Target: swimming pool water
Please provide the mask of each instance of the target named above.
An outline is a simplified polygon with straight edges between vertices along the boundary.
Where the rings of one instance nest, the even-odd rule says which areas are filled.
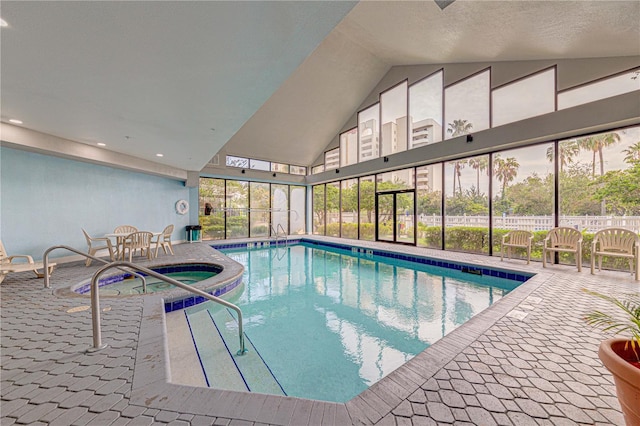
[[[225,254],[245,266],[245,288],[236,303],[243,311],[245,332],[287,395],[329,401],[344,402],[352,398],[445,335],[504,296],[521,283],[503,278],[470,275],[459,271],[382,257],[359,255],[341,249],[322,249],[302,243],[295,246],[246,250],[224,250]]]
[[[142,280],[131,275],[129,278],[114,282],[104,286],[99,286],[99,291],[100,295],[105,296],[128,295],[143,294]],[[186,284],[192,284],[210,278],[217,274],[209,271],[183,271],[181,272],[164,273],[164,275]],[[173,289],[177,287],[151,276],[146,276],[147,293],[150,293]]]

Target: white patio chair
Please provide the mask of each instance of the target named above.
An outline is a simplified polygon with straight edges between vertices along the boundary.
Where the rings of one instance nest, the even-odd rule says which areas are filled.
[[[39,273],[38,269],[44,269],[44,266],[42,262],[35,262],[31,255],[15,255],[9,256],[6,251],[1,239],[0,242],[0,283],[4,280],[5,276],[10,273],[15,273],[29,271],[33,271],[38,278],[44,278],[44,271]],[[49,276],[53,271],[56,263],[48,263],[48,270]],[[25,262],[13,262],[17,259],[25,259]]]
[[[506,248],[508,258],[511,259],[513,248],[524,248],[527,252],[527,264],[530,264],[531,251],[531,247],[534,236],[532,232],[524,230],[514,230],[509,232],[502,237],[501,252],[501,260],[502,262],[505,249]]]
[[[142,231],[137,231],[139,232],[134,232],[125,237],[122,244],[122,259],[124,260],[126,253],[128,249],[129,261],[131,263],[133,254],[135,251],[140,250],[141,255],[144,255],[146,251],[146,257],[150,260],[152,259],[151,246],[151,240],[153,236],[152,232]]]
[[[154,256],[157,257],[158,255],[159,249],[161,246],[165,254],[171,253],[171,255],[174,255],[174,252],[172,248],[171,239],[172,234],[174,229],[174,225],[170,224],[163,230],[161,234],[157,235],[156,238],[151,242],[156,244],[155,248],[155,252]]]
[[[580,273],[582,270],[582,246],[583,236],[579,231],[573,228],[565,227],[558,227],[549,231],[543,242],[543,267],[546,267],[547,254],[549,254],[549,261],[552,262],[553,253],[574,253],[577,267]]]
[[[591,262],[591,274],[594,274],[596,256],[598,259],[598,270],[601,271],[602,259],[603,256],[627,258],[629,263],[631,274],[635,274],[635,280],[640,282],[640,236],[634,232],[630,230],[622,228],[605,228],[595,233],[592,243]]]
[[[83,228],[82,231],[84,235],[88,246],[88,254],[94,256],[100,250],[108,249],[110,260],[113,261],[114,259],[114,252],[112,244],[110,238],[105,238],[91,237]],[[93,260],[91,258],[87,258],[85,264],[88,268]]]

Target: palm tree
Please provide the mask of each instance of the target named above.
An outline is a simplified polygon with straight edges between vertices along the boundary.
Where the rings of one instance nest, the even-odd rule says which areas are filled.
[[[479,184],[480,177],[480,173],[488,169],[488,156],[481,156],[479,157],[470,158],[468,161],[469,166],[477,171],[477,176],[476,195],[480,195]]]
[[[453,169],[454,173],[453,178],[453,194],[455,197],[456,191],[456,177],[457,179],[459,192],[462,193],[461,182],[461,171],[465,166],[467,164],[467,160],[458,160],[453,162]]]
[[[627,154],[624,159],[627,163],[632,163],[638,161],[640,161],[640,140],[626,149],[622,151],[626,154]]]
[[[569,165],[573,163],[573,159],[580,152],[580,147],[575,139],[561,142],[559,148],[559,158],[560,172],[564,171],[564,167]],[[554,145],[547,147],[546,155],[547,159],[552,163],[554,159]]]
[[[595,177],[596,153],[598,156],[600,167],[600,176],[604,175],[604,162],[603,149],[620,141],[620,136],[614,132],[609,133],[600,134],[580,139],[579,142],[580,147],[585,150],[590,150],[592,153],[592,177]]]
[[[508,183],[513,181],[517,175],[519,166],[519,164],[514,157],[509,157],[506,159],[502,159],[498,154],[494,159],[494,174],[498,180],[502,183],[502,198],[506,197],[505,196],[506,188],[508,185]]]
[[[453,138],[454,137],[470,133],[473,125],[466,120],[462,119],[455,119],[452,123],[448,123],[449,129],[448,127],[447,132],[451,134]]]

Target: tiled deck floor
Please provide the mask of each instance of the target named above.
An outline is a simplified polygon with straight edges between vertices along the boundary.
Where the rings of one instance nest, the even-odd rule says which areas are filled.
[[[87,297],[59,297],[52,292],[87,279],[96,268],[74,263],[59,266],[51,279],[53,289],[44,289],[42,281],[27,273],[9,275],[1,285],[1,426],[15,424],[90,425],[205,424],[240,425],[277,424],[330,424],[431,425],[435,424],[518,425],[623,424],[611,377],[597,358],[597,346],[604,336],[584,324],[580,317],[602,302],[579,291],[583,287],[613,294],[638,292],[640,285],[627,273],[605,271],[592,277],[586,267],[580,274],[572,266],[553,266],[544,270],[536,261],[530,267],[518,260],[500,262],[498,258],[403,247],[401,251],[534,272],[537,276],[345,405],[291,398],[229,392],[167,384],[165,340],[162,331],[162,310],[158,297],[103,298],[102,340],[110,346],[93,354],[85,352],[92,344],[91,310],[69,313],[68,309],[90,304]],[[172,261],[183,259],[210,260],[212,250],[204,244],[180,244]],[[163,256],[155,262],[166,263],[168,258]],[[397,247],[378,243],[377,247]]]

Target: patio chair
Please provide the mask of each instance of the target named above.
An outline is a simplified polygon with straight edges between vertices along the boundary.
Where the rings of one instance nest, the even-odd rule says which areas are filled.
[[[628,259],[630,268],[631,274],[635,274],[635,280],[640,282],[640,236],[634,232],[630,230],[622,228],[605,228],[595,233],[592,243],[591,262],[591,274],[594,274],[596,256],[598,259],[598,270],[601,271],[602,257],[607,256],[624,258]]]
[[[156,244],[155,249],[155,253],[154,255],[157,259],[159,249],[161,246],[165,254],[171,253],[171,255],[174,255],[171,242],[171,237],[174,229],[174,225],[170,224],[163,230],[161,234],[157,235],[157,237],[151,242]]]
[[[501,252],[501,261],[503,261],[504,252],[506,248],[508,258],[511,259],[513,248],[524,248],[527,252],[527,264],[530,264],[531,251],[531,247],[534,236],[532,232],[524,230],[514,230],[508,232],[502,237]]]
[[[5,276],[10,273],[15,273],[29,271],[33,271],[38,278],[44,278],[44,271],[39,273],[38,269],[44,269],[44,266],[42,262],[35,262],[31,255],[15,255],[9,256],[6,251],[1,239],[0,242],[0,283],[4,280]],[[48,274],[51,275],[57,263],[48,263]],[[26,260],[23,262],[14,262],[14,260],[22,258]]]
[[[552,264],[553,261],[552,257],[554,253],[574,253],[577,267],[580,273],[582,270],[582,246],[583,236],[578,230],[568,227],[558,227],[549,231],[543,242],[543,267],[546,267],[547,254],[549,254],[549,260]]]
[[[151,240],[153,236],[152,232],[142,231],[138,231],[130,234],[123,239],[122,248],[122,259],[124,260],[126,252],[128,249],[129,261],[130,263],[132,260],[132,256],[135,251],[140,250],[141,256],[145,254],[146,250],[146,255],[149,260],[153,259],[152,258],[151,247]]]
[[[137,232],[138,230],[135,226],[127,225],[123,225],[119,226],[114,229],[114,233],[131,234],[129,233]]]
[[[88,246],[88,254],[94,256],[100,250],[108,249],[110,260],[113,261],[114,259],[114,250],[110,239],[102,237],[91,237],[83,228],[82,231],[84,235]],[[85,266],[90,266],[92,259],[88,257],[85,262]]]
[[[136,232],[139,230],[135,226],[129,225],[123,225],[117,226],[114,230],[114,234],[123,234],[125,235],[116,238],[116,258],[124,258],[124,254],[121,252],[122,248],[122,244],[125,236],[134,232]]]

